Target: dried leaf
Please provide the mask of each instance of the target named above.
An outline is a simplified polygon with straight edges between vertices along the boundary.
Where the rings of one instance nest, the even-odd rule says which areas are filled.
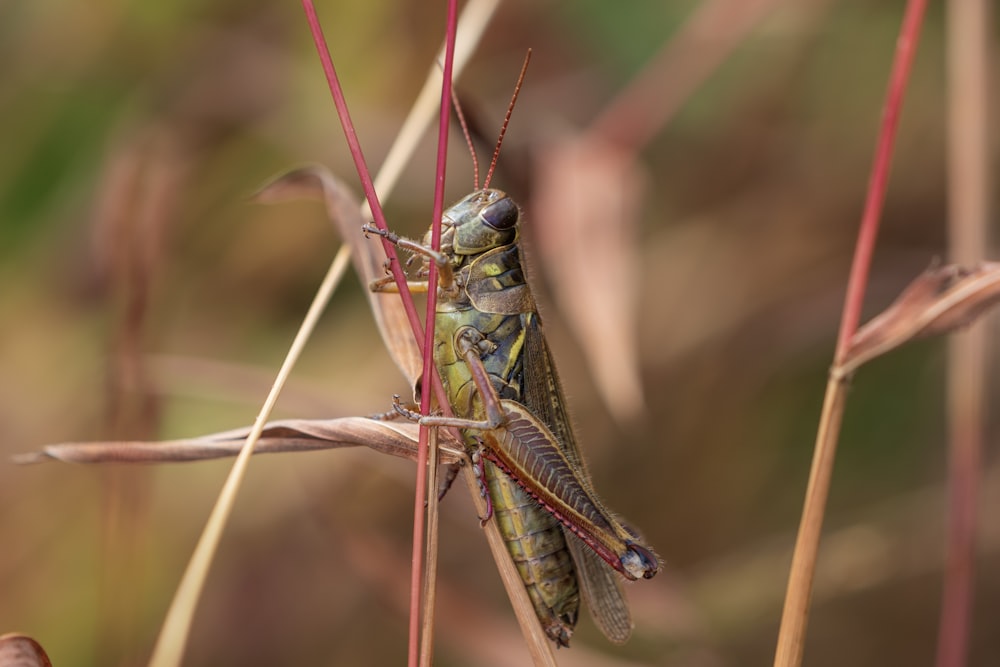
[[[637,347],[637,279],[635,229],[647,180],[635,157],[764,20],[783,3],[778,0],[713,0],[699,3],[684,24],[594,122],[587,133],[547,149],[538,161],[534,208],[543,263],[552,282],[556,299],[578,336],[603,399],[618,421],[626,422],[644,411]]]
[[[51,667],[51,663],[46,653],[39,643],[30,637],[16,633],[11,633],[0,636],[0,667]]]
[[[868,361],[898,347],[907,341],[949,333],[969,325],[1000,300],[1000,263],[983,263],[970,270],[954,265],[932,267],[916,278],[886,310],[866,324],[855,334],[844,360],[834,371],[842,375],[849,374]]]
[[[593,134],[568,140],[546,150],[538,159],[533,217],[529,220],[539,244],[540,264],[545,266],[560,308],[576,332],[602,396],[617,419],[627,422],[645,409],[640,376],[637,329],[638,281],[636,227],[647,179],[632,153],[621,151]]]
[[[385,276],[384,262],[385,258],[380,244],[364,237],[361,228],[366,221],[361,216],[361,206],[348,187],[323,166],[311,165],[286,172],[265,185],[256,193],[254,200],[261,202],[279,202],[294,198],[321,198],[325,203],[328,217],[335,223],[342,238],[350,247],[355,268],[364,284]],[[422,357],[414,339],[401,301],[397,295],[366,290],[370,305],[382,338],[394,361],[412,388],[422,373]]]
[[[253,453],[294,452],[364,446],[380,452],[416,461],[418,425],[408,422],[391,422],[360,417],[347,417],[327,420],[307,420],[297,419],[268,422]],[[156,442],[144,441],[69,442],[45,446],[41,450],[13,457],[16,463],[24,464],[55,460],[71,463],[97,463],[114,462],[137,463],[179,462],[219,458],[238,455],[251,429],[247,427],[193,438]],[[449,442],[449,446],[441,446],[441,463],[451,463],[461,459],[462,447]]]

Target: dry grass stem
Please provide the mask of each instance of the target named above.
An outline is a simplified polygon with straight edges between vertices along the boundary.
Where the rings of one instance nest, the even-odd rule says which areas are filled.
[[[846,399],[847,377],[833,370],[828,381],[798,536],[796,542],[777,642],[774,665],[778,667],[798,667],[802,660],[812,587],[830,482]],[[843,362],[857,331],[886,193],[899,120],[927,4],[926,0],[909,0],[902,21],[889,80],[880,127],[844,303],[834,359],[837,366]]]
[[[817,557],[836,450],[846,399],[848,382],[831,376],[828,382],[803,509],[792,561],[775,658],[775,667],[796,667],[801,664]]]
[[[439,429],[431,428],[428,433],[428,450],[427,508],[426,545],[422,615],[422,634],[420,642],[420,666],[430,667],[433,657],[435,608],[439,539],[439,514],[438,510],[439,500],[438,482],[439,452]]]
[[[180,664],[190,631],[196,607],[215,553],[256,444],[281,391],[332,294],[348,267],[349,253],[341,249],[326,275],[278,373],[274,384],[243,447],[232,468],[201,535],[172,601],[150,659],[150,667],[175,667]]]
[[[483,527],[489,546],[527,646],[535,667],[556,667],[556,662],[552,646],[540,623],[529,598],[523,582],[511,558],[495,521],[487,521]],[[487,508],[484,500],[480,495],[479,481],[472,470],[472,466],[464,466],[463,475],[479,516],[485,516]]]
[[[949,358],[947,382],[947,407],[949,438],[949,484],[948,533],[936,663],[938,667],[960,667],[967,662],[970,638],[982,453],[988,389],[987,370],[990,365],[988,324],[982,323],[949,341]],[[946,42],[948,110],[947,114],[949,261],[965,264],[975,262],[988,255],[991,190],[990,147],[991,29],[994,24],[990,3],[985,0],[953,0],[947,3]]]

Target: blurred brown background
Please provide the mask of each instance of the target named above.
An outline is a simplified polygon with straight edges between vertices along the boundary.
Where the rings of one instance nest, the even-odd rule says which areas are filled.
[[[338,242],[318,203],[255,206],[246,199],[267,178],[291,166],[320,161],[353,185],[357,183],[299,4],[216,1],[209,3],[10,3],[0,6],[0,313],[0,457],[67,440],[183,437],[251,423]],[[635,241],[625,261],[637,271],[638,321],[621,325],[636,347],[646,407],[637,419],[616,419],[604,405],[583,362],[580,339],[552,296],[547,256],[529,247],[550,337],[596,484],[610,505],[640,528],[668,565],[656,579],[629,587],[638,629],[628,646],[612,648],[584,618],[561,665],[770,665],[800,506],[902,3],[812,0],[767,3],[734,50],[630,165],[647,183],[634,222],[607,220]],[[401,664],[404,655],[413,465],[365,451],[266,456],[254,461],[195,620],[186,665]],[[215,462],[144,467],[0,466],[0,631],[25,631],[46,646],[55,665],[141,665],[229,464]],[[930,665],[938,622],[944,515],[943,344],[929,341],[866,366],[855,380],[835,473],[806,655],[807,665]],[[527,244],[545,220],[531,216],[539,162],[560,135],[585,128],[698,8],[698,2],[517,2],[503,5],[457,89],[491,144],[526,48],[535,53],[493,183],[528,205]],[[868,301],[874,314],[934,258],[945,255],[943,11],[933,3],[908,95]],[[377,167],[425,77],[443,33],[444,3],[320,3],[319,11],[367,157]],[[456,488],[443,503],[437,665],[522,664],[527,659],[465,490]],[[381,412],[406,385],[381,348],[358,281],[352,277],[336,296],[279,406],[277,416],[326,417]],[[997,503],[997,474],[987,455],[971,666],[1000,663]],[[433,145],[429,135],[386,208],[392,226],[414,236],[427,226],[431,206]],[[453,132],[448,200],[472,188],[467,149]],[[597,245],[587,258],[597,275],[616,265]],[[697,69],[707,54],[694,48],[679,62]]]

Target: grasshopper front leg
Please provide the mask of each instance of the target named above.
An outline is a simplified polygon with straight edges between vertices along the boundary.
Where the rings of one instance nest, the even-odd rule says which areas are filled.
[[[450,293],[455,290],[455,283],[454,274],[448,256],[411,239],[406,238],[387,230],[382,230],[369,224],[362,226],[362,230],[366,235],[373,234],[380,236],[392,244],[409,252],[415,256],[421,256],[437,265],[439,275],[439,288]],[[373,291],[394,291],[385,287],[391,283],[392,278],[373,281],[368,287]],[[412,284],[411,290],[423,292],[428,291],[427,282],[423,281]]]

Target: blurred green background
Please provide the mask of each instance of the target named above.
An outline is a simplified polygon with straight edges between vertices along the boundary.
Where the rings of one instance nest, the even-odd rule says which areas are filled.
[[[321,162],[356,188],[356,179],[298,3],[217,1],[161,3],[7,3],[0,5],[0,314],[0,454],[4,458],[54,442],[121,438],[172,439],[251,424],[338,242],[319,204],[254,205],[247,197],[273,174],[305,162]],[[608,503],[640,528],[667,564],[658,578],[629,587],[637,629],[626,647],[611,647],[585,618],[560,665],[770,665],[787,571],[902,4],[814,0],[775,6],[638,156],[648,184],[634,232],[640,311],[634,330],[647,406],[643,417],[622,424],[605,409],[583,360],[579,341],[546,288],[544,256],[535,265],[547,327],[595,481]],[[253,462],[195,620],[186,665],[401,664],[405,649],[413,465],[365,450],[266,456]],[[27,632],[46,646],[55,665],[142,665],[229,464],[214,462],[146,467],[0,464],[0,631]],[[938,620],[945,505],[944,346],[934,341],[904,349],[863,369],[851,392],[832,491],[806,654],[807,665],[931,664]],[[525,203],[537,196],[533,166],[559,133],[585,128],[651,57],[673,38],[698,2],[516,2],[503,5],[457,89],[491,143],[527,47],[535,52],[494,183]],[[932,6],[908,96],[867,304],[874,315],[934,258],[945,255],[944,63],[941,7]],[[444,3],[320,3],[319,11],[369,163],[379,165],[426,75],[443,34]],[[466,493],[456,488],[443,503],[437,665],[524,664],[527,658]],[[361,286],[352,276],[336,296],[279,406],[277,417],[328,417],[382,412],[407,387],[378,341]],[[1000,661],[998,555],[996,470],[987,456],[971,666]],[[430,219],[434,145],[428,135],[386,208],[391,225],[417,236]],[[453,132],[448,199],[460,197],[473,181],[464,142]],[[604,270],[600,248],[594,248],[593,270]]]

